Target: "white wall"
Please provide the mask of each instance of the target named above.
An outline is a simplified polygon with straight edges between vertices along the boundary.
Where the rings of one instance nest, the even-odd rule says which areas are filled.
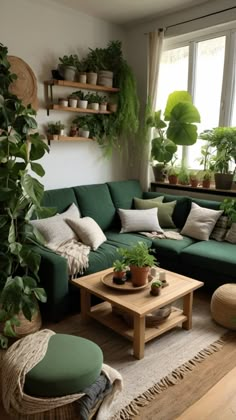
[[[0,29],[0,41],[8,47],[9,55],[17,56],[26,61],[35,73],[38,83],[38,95],[40,107],[38,111],[37,120],[41,131],[46,128],[47,122],[60,120],[66,123],[69,129],[70,123],[76,114],[68,112],[61,112],[51,111],[49,118],[46,114],[45,106],[43,81],[51,78],[51,69],[56,68],[59,56],[73,54],[86,55],[89,47],[105,47],[110,40],[117,39],[124,41],[125,32],[119,27],[59,5],[49,0],[0,0],[0,7],[1,22]],[[51,142],[50,153],[42,161],[46,174],[42,180],[46,189],[103,182],[113,180],[125,179],[125,174],[120,158],[114,155],[112,159],[104,158],[101,151],[96,142],[68,143]],[[63,96],[68,93],[62,90]]]

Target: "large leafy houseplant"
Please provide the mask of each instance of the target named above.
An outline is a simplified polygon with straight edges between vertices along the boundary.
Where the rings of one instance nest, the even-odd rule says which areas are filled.
[[[7,58],[8,49],[0,43],[0,239],[0,322],[4,323],[3,334],[0,335],[0,343],[2,347],[7,346],[7,336],[15,336],[14,326],[19,324],[17,315],[22,311],[27,320],[31,320],[37,306],[37,301],[46,302],[46,295],[44,289],[38,286],[38,273],[40,262],[40,256],[35,250],[34,244],[43,239],[29,221],[33,213],[42,218],[53,213],[49,209],[44,209],[39,205],[44,192],[44,187],[37,179],[31,176],[29,172],[33,171],[39,176],[44,176],[43,167],[35,161],[39,159],[48,151],[48,146],[44,143],[40,135],[36,132],[37,124],[34,117],[35,112],[30,105],[26,106],[13,94],[8,89],[17,76],[11,73],[10,64]]]
[[[191,145],[195,143],[197,139],[197,127],[194,123],[200,123],[200,116],[198,110],[193,104],[191,95],[186,91],[175,91],[168,96],[167,102],[163,116],[161,109],[147,116],[146,123],[148,127],[154,128],[155,137],[152,139],[151,154],[151,158],[154,168],[157,163],[162,164],[162,171],[167,162],[170,162],[177,150],[177,145]]]
[[[236,160],[236,127],[217,127],[210,130],[206,130],[200,134],[200,138],[207,141],[210,147],[213,156],[210,162],[210,168],[215,174],[215,180],[216,188],[223,189],[230,189],[232,184],[233,177],[235,172]],[[230,165],[232,166],[232,170],[230,172]]]

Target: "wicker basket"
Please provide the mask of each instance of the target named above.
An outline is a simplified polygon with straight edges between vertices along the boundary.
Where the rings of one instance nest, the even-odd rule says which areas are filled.
[[[168,305],[153,312],[147,315],[146,314],[145,324],[147,328],[150,328],[155,327],[164,322],[170,316],[172,309],[171,305]],[[133,327],[133,317],[129,314],[125,312],[114,306],[112,306],[112,312],[117,315],[121,317],[130,327]]]
[[[42,324],[42,321],[40,312],[39,308],[38,308],[33,315],[31,321],[27,320],[22,312],[18,313],[18,318],[20,322],[20,325],[15,327],[14,329],[17,336],[19,338],[23,337],[29,334],[31,334],[37,331],[41,328]]]

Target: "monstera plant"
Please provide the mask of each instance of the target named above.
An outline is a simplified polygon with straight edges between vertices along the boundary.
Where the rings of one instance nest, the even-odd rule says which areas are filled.
[[[43,157],[48,148],[36,130],[37,124],[34,117],[35,112],[30,105],[24,106],[21,100],[9,91],[11,83],[16,79],[16,75],[11,73],[10,64],[7,58],[8,49],[0,43],[0,239],[0,321],[3,325],[3,331],[0,337],[0,347],[7,347],[7,336],[15,336],[14,326],[19,324],[18,313],[23,313],[26,319],[31,320],[37,305],[37,300],[46,302],[45,290],[38,285],[39,278],[38,273],[40,262],[40,257],[34,249],[34,244],[42,240],[39,234],[29,221],[33,213],[37,216],[44,217],[53,211],[41,207],[40,202],[44,192],[44,186],[30,174],[33,170],[38,176],[44,176],[44,170],[37,160]]]
[[[177,145],[191,145],[195,143],[197,139],[197,127],[194,123],[200,123],[200,116],[198,110],[193,104],[191,95],[186,91],[175,91],[168,96],[168,98],[164,113],[164,117],[163,118],[161,109],[148,116],[146,122],[147,126],[154,128],[155,136],[152,140],[151,155],[151,161],[158,162],[157,166],[153,164],[154,172],[156,176],[158,171],[154,170],[159,166],[162,174],[159,180],[163,180],[164,169],[167,162],[170,162],[174,154],[177,150]]]

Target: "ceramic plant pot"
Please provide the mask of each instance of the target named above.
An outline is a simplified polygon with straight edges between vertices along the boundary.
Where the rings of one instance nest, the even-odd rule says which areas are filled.
[[[80,136],[85,138],[89,138],[89,130],[85,130],[81,129],[80,132]]]
[[[133,284],[134,287],[138,287],[142,286],[146,284],[148,280],[148,276],[150,269],[149,267],[139,267],[132,265],[130,267],[132,284]]]
[[[102,112],[107,111],[107,103],[103,103],[99,105],[99,110]]]
[[[113,72],[109,71],[101,70],[98,74],[98,85],[109,87],[112,87],[113,85]]]
[[[206,180],[203,179],[202,183],[202,187],[205,188],[210,188],[210,186],[211,180],[209,179],[204,179]]]
[[[215,173],[214,175],[215,181],[215,185],[216,189],[222,189],[229,190],[231,189],[234,175],[232,174],[227,174]]]
[[[77,106],[78,101],[77,100],[76,98],[69,98],[69,107],[76,108]]]
[[[196,188],[198,185],[199,181],[194,179],[190,180],[190,183],[191,187]]]
[[[79,98],[78,103],[78,107],[83,109],[87,109],[88,105],[88,101],[86,100],[80,100]]]
[[[90,84],[96,85],[97,84],[97,80],[98,76],[97,73],[92,72],[88,72],[90,73],[87,73],[87,83]]]
[[[99,103],[90,103],[90,104],[89,108],[93,110],[99,110]]]
[[[81,83],[86,84],[87,80],[87,74],[85,73],[79,73],[78,78],[79,83]]]
[[[72,66],[65,66],[64,69],[64,76],[65,80],[70,81],[74,81],[75,79],[76,74],[77,70],[76,67]]]
[[[178,182],[178,176],[176,175],[169,175],[168,178],[169,184],[176,185]]]

